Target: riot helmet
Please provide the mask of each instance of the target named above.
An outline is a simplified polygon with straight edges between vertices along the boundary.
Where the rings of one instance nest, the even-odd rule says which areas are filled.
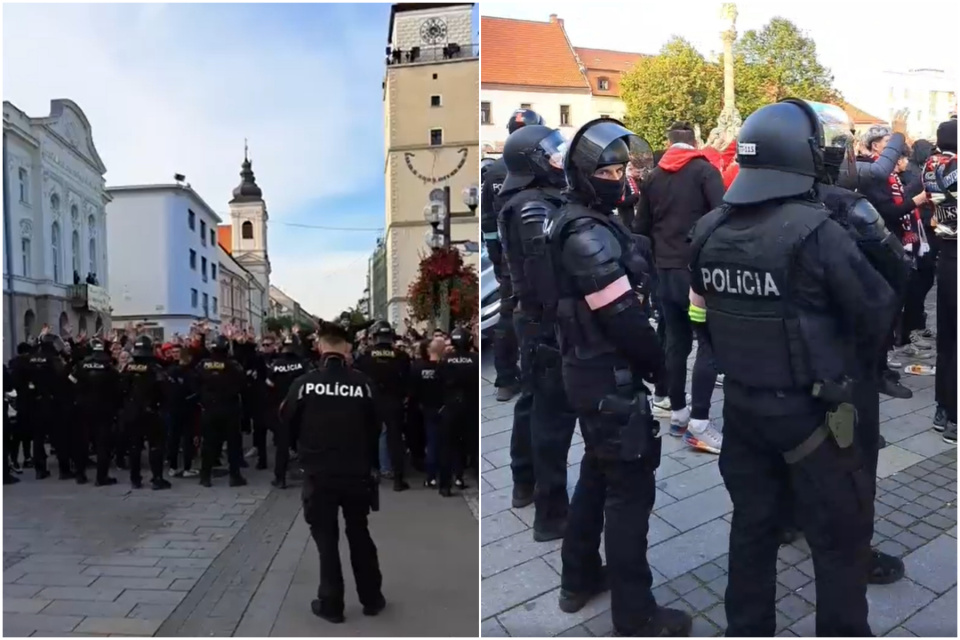
[[[543,118],[537,113],[531,109],[526,109],[522,108],[515,111],[508,122],[507,128],[509,133],[511,134],[523,127],[530,125],[543,125]]]
[[[457,326],[451,333],[450,340],[452,345],[457,349],[461,351],[469,350],[472,341],[472,337],[469,332],[462,327]]]
[[[509,136],[504,144],[503,159],[507,169],[507,175],[502,187],[501,192],[510,192],[525,188],[538,181],[538,186],[554,186],[560,188],[566,185],[563,170],[563,158],[567,148],[567,142],[560,131],[540,125],[530,125],[518,130]]]
[[[372,329],[372,335],[375,343],[379,345],[392,344],[394,341],[394,331],[389,322],[381,319]]]
[[[210,350],[213,353],[219,355],[226,355],[229,351],[230,345],[230,341],[225,335],[218,335],[214,340]]]
[[[94,338],[90,344],[91,352],[94,354],[100,354],[105,353],[106,349],[103,340]]]
[[[621,122],[608,118],[600,118],[587,123],[576,132],[564,157],[564,170],[569,190],[581,198],[587,205],[610,211],[622,199],[625,180],[625,169],[632,157],[648,156],[652,159],[652,149],[648,143],[625,127]]]
[[[481,182],[483,182],[487,171],[496,161],[496,160],[488,156],[481,159],[481,166],[480,170],[481,176]]]
[[[63,340],[58,336],[51,333],[47,333],[39,338],[39,352],[47,354],[60,354],[63,350]]]
[[[292,336],[287,335],[283,338],[282,343],[282,353],[294,353],[296,349],[296,344]]]
[[[740,131],[737,142],[738,175],[724,195],[724,202],[733,205],[748,205],[805,194],[811,190],[818,178],[824,176],[823,150],[824,146],[823,128],[814,110],[804,101],[790,99],[762,107],[747,118]]]
[[[957,154],[958,133],[956,115],[950,119],[939,124],[936,134],[937,146],[941,151]]]
[[[853,124],[848,114],[839,106],[816,102],[804,101],[812,110],[816,116],[823,131],[823,153],[824,175],[817,177],[818,181],[836,185],[849,190],[856,190],[858,186],[858,177],[854,147]]]
[[[144,335],[138,337],[134,343],[132,354],[134,358],[149,358],[153,356],[153,345],[151,337]]]

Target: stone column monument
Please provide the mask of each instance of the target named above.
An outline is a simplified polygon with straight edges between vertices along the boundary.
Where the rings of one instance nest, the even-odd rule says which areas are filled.
[[[724,75],[724,102],[717,126],[711,133],[707,144],[720,147],[724,147],[738,135],[742,123],[742,119],[735,105],[734,65],[733,52],[733,45],[737,36],[736,27],[737,10],[735,3],[722,3],[720,13],[722,31]]]

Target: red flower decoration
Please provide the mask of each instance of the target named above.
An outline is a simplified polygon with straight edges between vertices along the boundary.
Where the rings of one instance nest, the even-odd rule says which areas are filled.
[[[442,283],[446,282],[451,316],[451,321],[455,323],[468,323],[478,313],[479,297],[479,283],[474,266],[464,264],[462,256],[456,248],[448,248],[434,251],[420,259],[418,278],[409,287],[408,295],[411,317],[416,321],[426,321],[436,317],[441,306],[440,293]]]

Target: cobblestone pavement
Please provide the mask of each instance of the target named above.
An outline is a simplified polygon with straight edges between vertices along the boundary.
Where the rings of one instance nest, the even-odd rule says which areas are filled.
[[[905,384],[915,391],[910,401],[880,397],[881,431],[889,445],[880,452],[874,543],[882,550],[904,559],[907,577],[894,585],[869,587],[870,623],[875,635],[957,637],[956,447],[945,444],[931,428],[934,409],[933,377],[902,376]],[[513,403],[498,403],[494,398],[492,356],[484,353],[482,402],[481,635],[486,636],[606,636],[612,634],[609,593],[595,599],[576,615],[562,613],[558,608],[560,541],[539,544],[532,539],[533,506],[514,510],[510,504],[512,484],[509,453]],[[663,436],[663,459],[657,474],[656,506],[650,522],[648,558],[653,569],[655,595],[659,604],[687,610],[694,616],[693,636],[719,636],[726,628],[723,599],[727,576],[727,547],[732,506],[719,473],[716,456],[691,451],[677,438]],[[777,632],[780,636],[814,636],[814,594],[812,562],[806,543],[802,540],[781,548],[778,561]],[[578,431],[568,457],[568,488],[573,491],[584,447]],[[711,414],[721,422],[723,390],[715,389]]]
[[[133,635],[138,636],[237,636],[412,635],[476,636],[478,589],[477,573],[478,524],[464,499],[445,499],[419,488],[397,495],[383,485],[381,511],[370,516],[372,534],[378,545],[388,609],[375,619],[360,616],[344,536],[341,544],[347,590],[347,624],[333,626],[313,616],[308,609],[319,579],[318,556],[302,518],[299,487],[281,491],[269,487],[271,473],[246,470],[249,486],[229,489],[225,478],[215,478],[213,489],[202,489],[195,480],[175,480],[172,491],[133,490],[125,483],[102,488],[49,479],[38,483],[28,470],[19,484],[4,487],[3,572],[3,636]],[[420,615],[428,607],[432,615]]]

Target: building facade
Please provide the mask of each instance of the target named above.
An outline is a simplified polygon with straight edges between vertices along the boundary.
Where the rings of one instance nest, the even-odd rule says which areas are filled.
[[[368,272],[369,290],[369,305],[368,318],[383,320],[387,319],[387,306],[388,302],[386,248],[383,238],[378,238],[376,247],[369,261]]]
[[[388,38],[389,52],[384,83],[386,216],[384,243],[386,248],[386,318],[399,332],[406,328],[408,291],[417,274],[421,257],[429,251],[425,238],[431,228],[422,213],[432,200],[443,199],[444,187],[450,190],[450,227],[452,242],[479,241],[479,217],[463,203],[463,189],[478,186],[480,152],[477,122],[480,75],[479,47],[472,38],[472,3],[400,3],[392,6]]]
[[[223,324],[230,324],[244,330],[251,330],[255,333],[260,333],[265,319],[262,306],[263,290],[259,280],[237,262],[222,245],[218,247],[220,280],[219,285],[219,314]]]
[[[56,333],[85,331],[89,334],[110,329],[111,300],[108,294],[108,257],[106,237],[106,207],[111,199],[105,188],[104,176],[106,169],[93,143],[91,125],[78,105],[66,99],[51,101],[50,115],[43,117],[30,117],[9,102],[3,102],[4,200],[4,355],[9,358],[18,342],[37,336],[45,323]]]
[[[907,133],[911,138],[935,140],[937,126],[957,112],[957,78],[941,70],[933,69],[916,69],[903,72],[885,72],[887,117],[891,121],[896,111],[907,109]]]
[[[271,285],[269,290],[270,310],[269,316],[276,318],[286,316],[290,317],[295,324],[299,324],[302,327],[314,326],[316,323],[314,316],[302,308],[299,303],[284,292],[275,286]]]
[[[187,184],[159,184],[111,187],[108,191],[112,198],[108,206],[108,240],[114,250],[110,263],[110,290],[114,308],[112,317],[115,324],[142,323],[155,340],[167,340],[175,334],[188,335],[193,322],[206,319],[213,327],[219,326],[219,268],[220,261],[216,227],[221,220],[214,210]]]

